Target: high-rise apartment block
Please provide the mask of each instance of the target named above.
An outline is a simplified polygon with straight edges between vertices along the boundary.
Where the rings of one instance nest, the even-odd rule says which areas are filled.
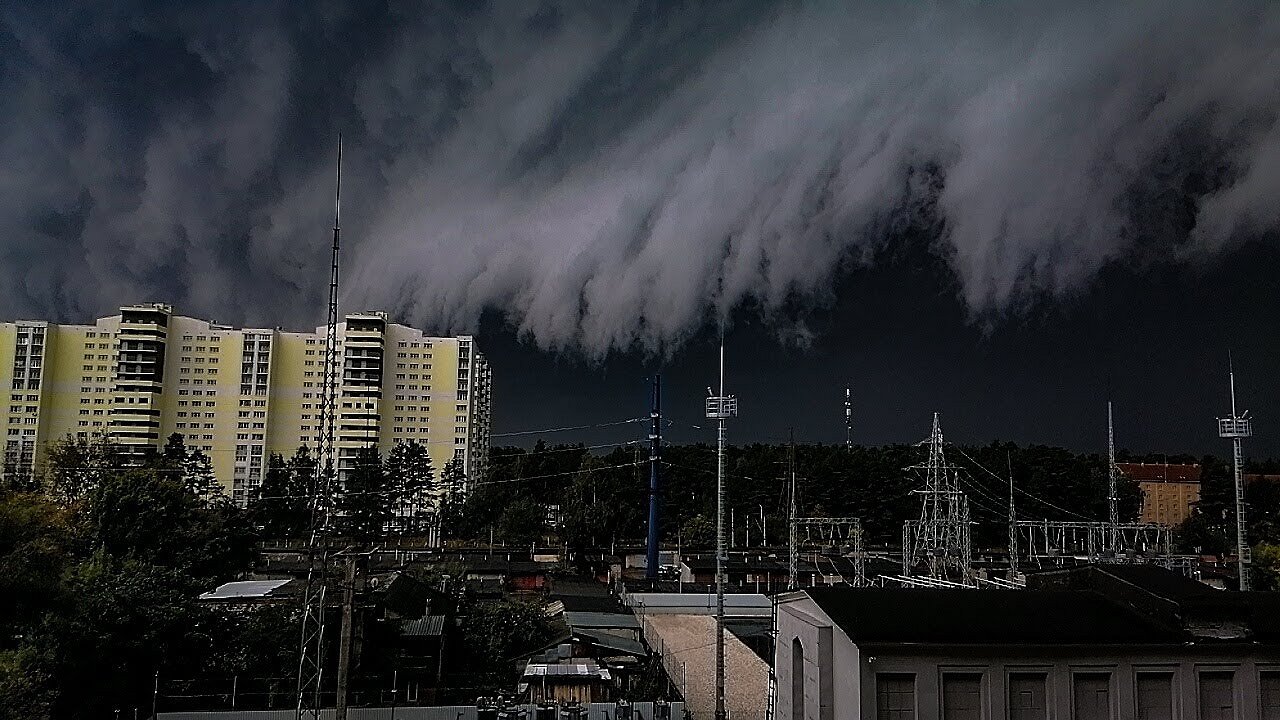
[[[7,481],[38,478],[49,445],[70,435],[86,438],[101,434],[128,453],[160,448],[173,432],[211,456],[216,477],[234,499],[243,503],[261,482],[269,454],[291,455],[300,447],[318,448],[326,334],[323,325],[314,332],[291,332],[278,329],[239,329],[174,314],[167,304],[122,306],[120,313],[86,325],[25,321],[0,323],[0,369],[10,400],[1,408],[6,431],[2,471]],[[385,312],[349,313],[337,328],[338,382],[334,426],[335,452],[341,472],[361,448],[375,445],[384,453],[396,444],[413,440],[428,448],[438,474],[448,462],[457,462],[470,480],[485,475],[489,447],[490,369],[471,336],[431,337],[413,328],[389,322]]]

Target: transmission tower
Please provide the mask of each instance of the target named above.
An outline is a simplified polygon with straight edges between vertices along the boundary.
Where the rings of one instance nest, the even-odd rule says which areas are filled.
[[[739,414],[736,396],[725,395],[724,346],[722,335],[720,349],[719,382],[719,394],[711,394],[706,400],[706,418],[718,420],[717,468],[716,577],[715,670],[715,720],[726,720],[725,691],[725,652],[724,633],[725,621],[724,602],[725,568],[727,561],[724,527],[726,420]]]
[[[336,468],[334,453],[334,422],[338,381],[337,343],[340,228],[340,206],[342,139],[339,135],[337,150],[334,221],[332,239],[329,291],[318,431],[319,435],[315,471],[309,488],[310,524],[307,550],[308,570],[304,588],[297,682],[296,716],[298,720],[319,718],[323,677],[325,630],[324,626],[329,567],[328,533],[330,529],[332,493]]]
[[[1233,439],[1233,466],[1237,552],[1237,562],[1240,590],[1250,590],[1249,569],[1251,562],[1251,550],[1247,542],[1243,486],[1242,439],[1252,436],[1252,427],[1248,412],[1238,413],[1236,405],[1233,367],[1229,366],[1229,377],[1231,401],[1231,417],[1218,419],[1219,437]]]
[[[903,573],[909,577],[915,568],[924,566],[929,577],[944,579],[955,576],[966,582],[972,580],[969,508],[966,495],[960,491],[957,469],[946,462],[938,412],[934,413],[932,430],[928,445],[928,456],[925,463],[908,468],[924,476],[925,488],[915,491],[923,497],[920,520],[904,522],[903,541]]]

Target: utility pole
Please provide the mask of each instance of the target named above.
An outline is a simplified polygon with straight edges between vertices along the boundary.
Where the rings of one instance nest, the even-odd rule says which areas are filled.
[[[1011,574],[1015,576],[1018,574],[1018,541],[1016,527],[1016,518],[1013,475],[1011,461],[1011,455],[1008,451],[1006,455],[1009,483],[1008,541],[1010,566]]]
[[[1112,404],[1109,400],[1107,404],[1108,420],[1108,463],[1109,493],[1108,497],[1109,509],[1109,548],[1113,556],[1119,551],[1118,535],[1119,516],[1118,507],[1117,467],[1115,457],[1115,450],[1113,424]]]
[[[706,401],[706,418],[718,420],[717,465],[716,581],[715,664],[715,720],[727,720],[725,701],[725,654],[724,631],[725,621],[724,602],[726,553],[724,513],[725,499],[725,465],[726,421],[738,414],[737,397],[725,394],[724,345],[722,334],[720,349],[719,382],[719,394],[711,394]]]
[[[1250,590],[1249,570],[1251,565],[1251,550],[1247,542],[1243,485],[1242,439],[1252,436],[1251,420],[1248,416],[1248,412],[1238,413],[1236,405],[1233,367],[1229,360],[1229,377],[1231,401],[1231,417],[1218,419],[1220,437],[1233,439],[1233,467],[1235,503],[1237,565],[1239,580],[1239,590]]]
[[[646,579],[652,582],[658,581],[659,549],[659,493],[661,438],[661,374],[655,374],[652,381],[651,400],[650,458],[649,509]]]
[[[335,720],[347,720],[348,690],[353,651],[353,646],[355,603],[358,578],[358,555],[351,553],[346,556],[346,572],[343,593],[342,616],[340,633],[336,699],[335,704]]]
[[[788,583],[788,590],[796,589],[798,572],[797,561],[797,506],[796,493],[797,489],[795,459],[794,431],[792,427],[789,432],[788,460],[789,496]]]

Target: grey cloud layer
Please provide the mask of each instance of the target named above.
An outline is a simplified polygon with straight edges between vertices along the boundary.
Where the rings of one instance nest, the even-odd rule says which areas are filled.
[[[1004,312],[1037,294],[1068,292],[1135,246],[1192,257],[1277,227],[1280,183],[1280,11],[1269,4],[788,3],[578,5],[330,6],[313,17],[290,7],[255,4],[199,12],[133,9],[4,16],[2,78],[7,118],[0,136],[0,296],[16,314],[86,315],[122,301],[163,295],[192,309],[236,321],[305,324],[319,318],[332,181],[329,153],[337,129],[347,133],[345,302],[348,307],[390,307],[411,322],[441,330],[469,329],[485,308],[497,308],[542,345],[601,352],[620,347],[670,348],[707,320],[747,301],[769,313],[797,300],[821,301],[840,263],[871,258],[897,217],[926,205],[944,228],[939,241],[975,314]],[[1168,223],[1170,207],[1183,208],[1190,221]]]

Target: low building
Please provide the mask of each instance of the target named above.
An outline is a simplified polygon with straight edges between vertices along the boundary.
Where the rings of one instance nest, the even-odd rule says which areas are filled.
[[[579,660],[574,662],[552,663],[529,663],[524,670],[518,690],[519,694],[535,703],[589,703],[606,702],[612,699],[614,685],[610,671],[592,660]]]
[[[814,588],[785,593],[779,598],[775,668],[777,680],[777,717],[798,720],[947,718],[956,720],[1006,718],[1097,720],[1117,718],[1276,718],[1280,710],[1280,600],[1275,593],[1225,593],[1154,567],[1081,568],[1029,580],[1029,590],[971,590],[860,588]]]
[[[1142,494],[1141,522],[1176,526],[1189,517],[1195,504],[1200,499],[1201,481],[1201,467],[1195,464],[1145,463],[1117,463],[1118,468],[1127,477],[1137,482]]]

